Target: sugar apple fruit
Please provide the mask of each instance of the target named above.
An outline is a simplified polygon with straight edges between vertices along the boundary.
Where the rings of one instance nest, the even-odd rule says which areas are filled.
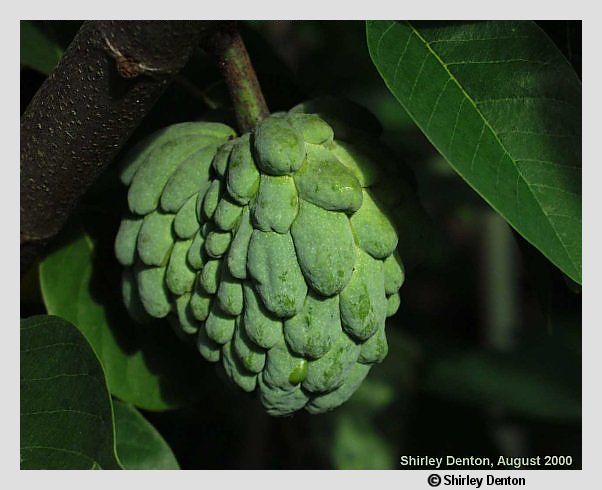
[[[129,214],[123,218],[115,242],[116,257],[123,266],[122,293],[128,311],[137,320],[166,317],[182,336],[194,338],[201,355],[209,362],[221,361],[228,376],[247,393],[257,390],[263,404],[271,415],[286,415],[303,408],[312,413],[326,412],[342,404],[356,391],[373,364],[383,361],[388,351],[384,320],[396,312],[400,303],[398,291],[404,280],[404,268],[396,249],[399,241],[395,224],[385,206],[394,207],[398,199],[394,168],[377,139],[378,124],[369,113],[358,113],[351,121],[304,112],[312,105],[301,105],[286,113],[276,113],[263,120],[252,133],[239,136],[225,124],[209,122],[178,123],[150,136],[131,151],[123,165],[121,179],[128,187]]]

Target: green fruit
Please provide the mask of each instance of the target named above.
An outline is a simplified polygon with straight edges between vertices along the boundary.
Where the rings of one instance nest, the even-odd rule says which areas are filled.
[[[314,414],[331,410],[346,401],[359,386],[373,364],[381,362],[388,352],[384,321],[399,309],[399,291],[404,279],[404,267],[397,251],[398,237],[396,226],[384,204],[393,209],[402,201],[390,176],[390,162],[381,161],[374,118],[356,107],[347,127],[340,110],[332,120],[324,115],[319,103],[298,106],[290,112],[272,115],[260,123],[254,132],[237,137],[229,127],[214,123],[184,123],[167,128],[139,144],[126,159],[121,181],[128,185],[129,212],[123,220],[115,242],[116,257],[126,270],[123,276],[123,300],[135,320],[167,317],[180,336],[193,338],[202,356],[209,362],[222,362],[226,374],[244,391],[257,391],[269,414],[286,415],[303,408]],[[321,115],[303,113],[309,106]]]

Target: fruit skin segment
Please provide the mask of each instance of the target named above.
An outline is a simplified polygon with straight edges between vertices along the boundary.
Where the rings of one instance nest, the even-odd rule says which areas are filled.
[[[128,188],[129,211],[124,217],[115,241],[115,255],[124,268],[122,291],[126,307],[136,321],[167,317],[179,336],[194,342],[204,360],[222,363],[227,376],[244,391],[257,392],[269,415],[284,416],[304,408],[312,414],[333,410],[351,397],[375,363],[382,362],[387,352],[385,320],[397,312],[400,302],[399,291],[406,275],[398,249],[398,231],[394,216],[388,211],[403,200],[387,184],[390,162],[381,161],[372,149],[381,145],[372,115],[355,107],[350,126],[341,117],[340,109],[331,119],[318,103],[305,103],[286,113],[276,113],[263,120],[253,132],[237,137],[234,130],[222,124],[202,122],[176,124],[150,136],[126,155],[120,179]],[[307,107],[318,113],[306,113]]]

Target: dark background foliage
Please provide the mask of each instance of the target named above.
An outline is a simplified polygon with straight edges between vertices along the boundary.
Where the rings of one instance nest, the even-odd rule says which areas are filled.
[[[388,91],[370,59],[366,45],[364,22],[302,22],[251,22],[242,25],[242,32],[271,111],[286,109],[313,96],[334,93],[365,105],[379,117],[385,130],[385,139],[415,173],[421,200],[432,220],[435,238],[425,248],[425,259],[408,272],[399,312],[387,322],[390,352],[383,364],[375,367],[358,392],[346,405],[329,414],[317,416],[299,413],[289,418],[275,419],[266,415],[257,401],[238,390],[213,366],[198,359],[193,386],[198,392],[191,404],[169,411],[141,411],[169,444],[182,468],[397,468],[400,455],[455,456],[518,456],[571,455],[574,469],[581,466],[581,296],[572,283],[515,232],[478,197],[444,161]],[[225,86],[210,61],[200,50],[131,138],[131,144],[153,130],[175,122],[200,118],[231,118]],[[84,227],[95,243],[92,291],[116,316],[123,313],[115,294],[120,272],[112,254],[112,243],[125,201],[122,188],[116,185],[114,167],[91,189],[71,225]],[[581,22],[538,22],[581,75]],[[22,317],[46,312],[37,284],[36,267],[21,280]],[[33,24],[59,52],[66,47],[80,24],[76,22],[42,22]],[[44,67],[21,66],[21,108],[22,112],[45,77]],[[54,249],[69,241],[67,232]],[[169,357],[183,355],[178,350],[166,352]]]

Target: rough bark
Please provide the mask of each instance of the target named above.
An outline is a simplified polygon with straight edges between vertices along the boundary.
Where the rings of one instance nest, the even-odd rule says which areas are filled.
[[[21,255],[22,274],[48,242],[57,235],[84,193],[113,159],[178,71],[185,65],[193,50],[212,23],[196,21],[93,21],[84,23],[59,64],[37,92],[21,118],[21,177],[20,181]]]

